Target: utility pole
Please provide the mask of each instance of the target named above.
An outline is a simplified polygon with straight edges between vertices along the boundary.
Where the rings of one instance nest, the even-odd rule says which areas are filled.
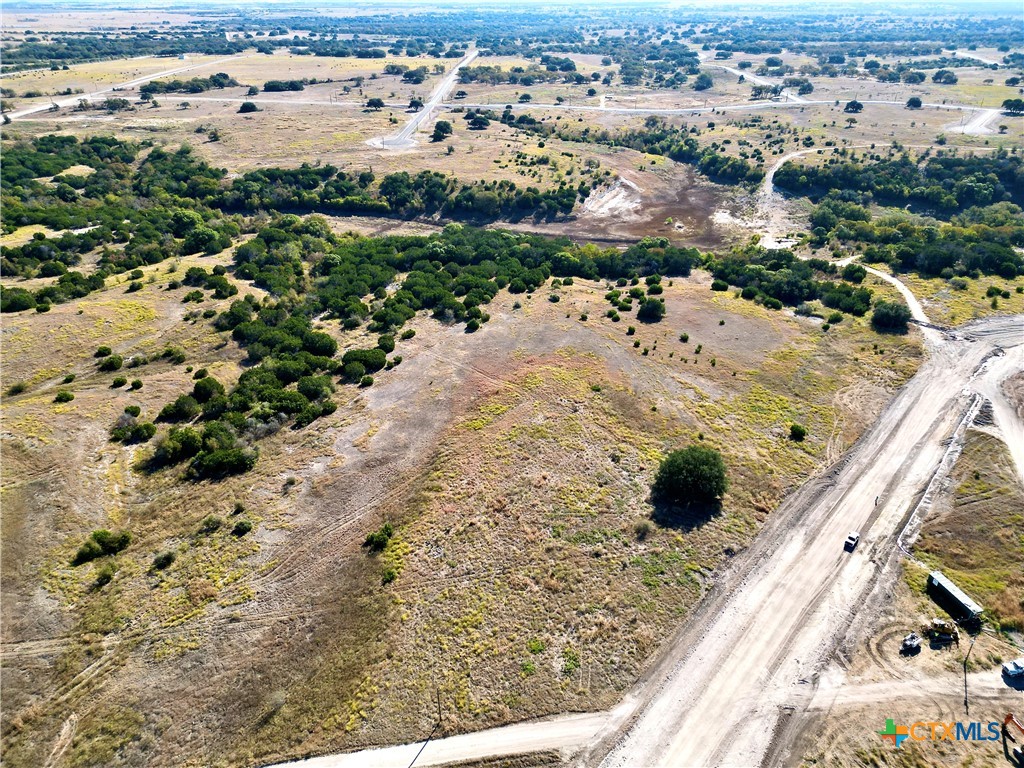
[[[965,713],[969,715],[969,702],[968,693],[967,670],[968,662],[971,651],[972,652],[977,635],[971,637],[972,638],[970,646],[968,651],[964,658],[963,664],[964,678],[964,699]]]

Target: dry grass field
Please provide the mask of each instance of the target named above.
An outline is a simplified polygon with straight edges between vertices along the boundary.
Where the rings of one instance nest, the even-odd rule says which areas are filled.
[[[109,276],[104,289],[41,312],[3,314],[0,449],[4,713],[0,747],[9,766],[250,766],[313,754],[422,739],[433,729],[440,698],[444,735],[553,714],[612,708],[734,555],[744,550],[787,494],[835,464],[925,358],[920,333],[878,335],[865,315],[830,324],[712,290],[706,271],[664,280],[667,317],[653,324],[607,318],[606,282],[582,280],[494,298],[480,331],[439,323],[422,312],[407,324],[416,334],[397,343],[401,364],[377,374],[372,386],[335,385],[336,411],[301,429],[283,428],[261,440],[255,470],[215,482],[187,480],[183,469],[147,470],[154,442],[129,447],[110,441],[110,429],[130,404],[149,422],[205,368],[229,389],[246,369],[245,352],[210,320],[238,297],[265,293],[228,273],[240,296],[185,304],[186,286],[170,288],[190,266],[231,265],[232,251],[143,266],[142,289],[128,293],[130,275]],[[484,131],[469,130],[463,105],[484,104],[571,129],[642,129],[650,114],[630,110],[713,109],[662,119],[722,153],[748,158],[759,148],[766,168],[813,140],[812,164],[846,145],[928,145],[944,134],[948,147],[1021,147],[1024,123],[1004,118],[1006,134],[964,135],[960,111],[871,103],[848,124],[847,99],[951,101],[992,108],[1016,91],[1001,84],[1005,69],[958,68],[958,85],[886,86],[852,78],[815,78],[814,103],[748,108],[751,83],[709,65],[715,85],[703,92],[600,84],[456,85],[467,98],[445,100],[403,150],[368,145],[406,125],[410,98],[427,98],[458,60],[427,57],[341,58],[295,55],[284,50],[273,55],[125,59],[3,76],[17,109],[40,104],[64,89],[94,91],[183,66],[182,79],[226,72],[244,85],[194,94],[161,94],[141,103],[137,87],[114,93],[133,102],[124,112],[65,107],[5,124],[4,142],[43,135],[112,136],[174,148],[186,143],[230,179],[260,168],[331,164],[348,173],[439,172],[467,183],[507,181],[543,189],[594,183],[594,193],[565,220],[493,225],[619,248],[650,235],[721,254],[756,234],[757,189],[714,184],[690,166],[620,146],[543,138],[495,121]],[[983,429],[972,431],[949,494],[922,532],[917,556],[954,573],[1009,620],[1020,622],[1020,492],[1000,443]],[[681,517],[652,506],[649,481],[666,452],[694,443],[722,451],[731,485],[719,508]],[[878,750],[878,707],[824,714],[793,752],[809,765],[898,764]],[[954,325],[992,313],[1024,313],[1017,282],[988,277],[965,284],[901,275],[935,323]],[[911,566],[883,623],[841,658],[842,672],[857,682],[888,681],[901,627],[931,617]],[[4,33],[186,23],[194,15],[95,10],[75,15],[18,9]],[[73,567],[71,559],[93,529],[132,534],[111,575],[99,561]],[[427,234],[444,221],[330,217],[335,233]],[[343,350],[376,344],[376,334],[315,317]],[[937,756],[913,748],[898,753],[901,766],[970,761],[957,749]],[[1005,640],[984,636],[977,648],[979,669],[1009,652]],[[419,86],[382,72],[386,64],[427,67],[431,75]],[[331,79],[296,92],[263,92],[266,80]],[[914,673],[956,672],[954,656],[931,653]],[[127,361],[118,372],[99,372],[94,352],[104,344]],[[572,55],[582,74],[618,72],[595,55]],[[794,231],[808,230],[809,200],[788,201]],[[28,224],[1,238],[4,246],[22,245],[47,228]],[[2,286],[37,289],[57,277],[2,277]],[[890,285],[869,275],[863,283],[879,298],[903,301]],[[395,533],[379,553],[363,542],[387,522]],[[473,65],[533,66],[534,59],[479,57]],[[454,134],[435,144],[429,134],[439,118],[452,122]],[[510,765],[554,764],[557,756],[545,753]],[[83,256],[82,272],[95,270],[99,251]],[[789,439],[793,423],[808,428],[805,441]],[[910,716],[913,706],[893,703],[892,716]],[[723,65],[766,59],[737,53]],[[185,357],[178,364],[160,355],[170,347]],[[364,108],[370,97],[387,102],[379,112]],[[419,12],[407,5],[374,12]],[[139,385],[112,386],[119,375]],[[245,100],[260,110],[240,115]]]
[[[666,287],[669,317],[632,335],[603,316],[603,285],[585,282],[519,299],[502,294],[491,307],[492,321],[477,335],[416,319],[417,336],[399,347],[405,362],[368,390],[340,389],[338,412],[302,431],[286,430],[263,442],[256,472],[215,483],[179,483],[173,471],[148,475],[132,468],[147,448],[126,449],[107,441],[106,430],[126,404],[137,403],[148,417],[191,384],[187,367],[206,367],[227,385],[239,374],[239,353],[203,320],[188,321],[177,291],[165,291],[168,264],[147,268],[156,280],[127,299],[119,285],[38,316],[20,316],[4,324],[4,388],[23,380],[28,390],[4,401],[4,540],[23,543],[4,557],[5,612],[21,609],[9,628],[4,681],[12,725],[4,749],[11,765],[39,764],[72,711],[78,724],[69,752],[72,765],[102,765],[116,752],[133,765],[208,764],[205,755],[230,755],[231,763],[417,737],[428,729],[437,687],[441,689],[447,731],[464,730],[549,712],[609,705],[635,677],[647,654],[699,597],[715,567],[743,546],[787,491],[832,460],[857,436],[921,357],[915,338],[875,338],[858,319],[823,333],[816,324],[708,290],[709,278],[699,274]],[[724,450],[733,484],[721,514],[705,522],[648,520],[647,479],[665,449],[700,440]],[[111,585],[99,592],[94,567],[68,568],[68,560],[91,529],[131,529],[134,538]],[[181,366],[159,361],[124,371],[145,383],[137,392],[110,389],[111,374],[96,373],[91,351],[103,341],[127,357],[177,345],[187,354]],[[383,554],[368,556],[359,544],[386,519],[398,532]],[[257,528],[242,539],[229,534],[236,501]],[[797,445],[785,437],[793,420],[809,426],[809,440]],[[168,571],[152,571],[151,558],[168,549],[178,556]],[[200,533],[200,522],[212,513],[229,522],[213,533]],[[347,347],[362,337],[325,324]],[[60,387],[75,392],[71,403],[52,403]]]

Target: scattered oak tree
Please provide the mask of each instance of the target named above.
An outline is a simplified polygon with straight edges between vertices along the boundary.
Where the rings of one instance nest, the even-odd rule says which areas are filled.
[[[908,322],[911,318],[911,313],[908,307],[901,303],[880,301],[875,305],[871,320],[872,327],[877,331],[884,333],[895,333],[902,334],[907,332]]]
[[[690,446],[683,449],[671,452],[660,465],[652,486],[652,496],[655,500],[681,506],[685,506],[694,503],[712,503],[726,493],[728,483],[725,465],[720,453],[715,449],[699,446]]]

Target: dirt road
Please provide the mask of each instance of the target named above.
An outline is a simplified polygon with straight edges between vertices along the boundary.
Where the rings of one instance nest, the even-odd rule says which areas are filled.
[[[524,723],[431,741],[385,748],[321,757],[281,764],[275,768],[405,768],[410,765],[427,766],[482,759],[497,755],[514,755],[550,750],[575,751],[592,740],[609,718],[608,713],[586,713],[569,715],[541,721]]]
[[[53,103],[60,107],[76,106],[80,100],[92,101],[101,97],[105,98],[118,90],[131,89],[156,79],[180,74],[198,69],[216,66],[226,62],[232,61],[256,55],[251,53],[226,57],[212,61],[171,69],[148,75],[85,94],[79,94],[69,98],[55,100],[50,103],[39,104],[9,113],[12,120],[51,110]]]
[[[946,339],[833,472],[804,486],[783,505],[752,547],[731,570],[722,575],[711,596],[673,641],[672,651],[641,692],[641,712],[601,764],[605,766],[758,765],[769,747],[782,708],[800,696],[799,683],[824,666],[894,545],[895,536],[917,493],[926,485],[945,450],[943,443],[960,419],[973,387],[1004,372],[981,364],[1000,348],[1019,356],[1024,340],[1021,317],[988,318],[970,326],[972,339]],[[843,552],[842,542],[848,530],[860,530],[863,538],[855,554]],[[585,762],[601,755],[597,748]]]
[[[832,680],[824,677],[809,699],[808,710],[831,710],[841,707],[849,707],[895,701],[946,699],[955,700],[964,693],[964,678],[957,672],[921,679],[893,680],[847,685],[845,679]],[[1009,708],[1020,701],[1020,692],[1008,686],[1001,676],[999,666],[983,672],[977,672],[967,675],[967,683],[972,700],[1005,702]]]

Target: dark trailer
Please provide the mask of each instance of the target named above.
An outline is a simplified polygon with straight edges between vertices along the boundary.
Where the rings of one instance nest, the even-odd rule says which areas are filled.
[[[947,577],[939,571],[934,571],[929,574],[927,581],[927,592],[933,599],[955,619],[962,623],[979,623],[983,608],[970,597]]]

